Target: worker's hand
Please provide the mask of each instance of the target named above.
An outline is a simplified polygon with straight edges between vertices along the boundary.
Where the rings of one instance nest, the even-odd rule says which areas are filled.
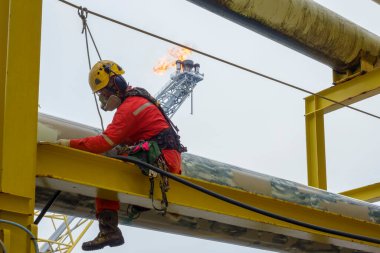
[[[53,143],[60,145],[70,147],[70,140],[68,139],[60,139],[55,142]]]

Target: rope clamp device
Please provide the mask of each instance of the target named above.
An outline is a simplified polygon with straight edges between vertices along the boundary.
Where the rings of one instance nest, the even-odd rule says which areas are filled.
[[[149,178],[153,178],[157,177],[158,173],[152,170],[149,170],[148,174]]]
[[[85,31],[87,27],[87,22],[86,20],[88,16],[88,10],[87,8],[83,8],[81,5],[78,9],[78,14],[82,21],[83,26],[82,29],[82,33],[81,31],[82,35]]]
[[[169,185],[168,178],[164,175],[160,174],[161,181],[160,179],[159,185],[161,193],[161,198],[162,198],[160,203],[161,207],[159,208],[155,206],[154,201],[154,178],[158,176],[158,172],[149,169],[149,175],[150,187],[149,196],[151,200],[153,209],[163,216],[166,214],[168,205],[168,201],[166,193],[167,193],[169,189]],[[157,163],[158,167],[166,171],[168,171],[166,164],[161,156],[157,159]]]
[[[154,203],[154,177],[149,177],[150,185],[149,197],[150,197],[153,209],[157,212],[163,216],[165,215],[167,210],[168,204],[168,202],[165,189],[162,182],[160,182],[160,187],[162,198],[161,203],[160,201],[161,207],[156,207],[156,205]]]

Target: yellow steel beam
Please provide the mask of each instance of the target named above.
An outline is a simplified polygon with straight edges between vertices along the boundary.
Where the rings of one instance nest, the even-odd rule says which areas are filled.
[[[41,26],[42,0],[31,1],[15,0],[1,0],[0,5],[0,218],[17,222],[36,233],[36,227],[32,225],[33,219],[36,163],[37,117],[39,70]],[[10,240],[9,252],[34,252],[29,236],[19,228],[9,225],[0,224],[0,229],[4,228],[9,230]]]
[[[323,189],[327,189],[326,164],[325,157],[324,114],[334,111],[342,107],[343,106],[322,98],[320,97],[325,97],[344,104],[349,105],[380,93],[380,67],[372,71],[340,84],[329,88],[309,97],[305,98],[305,112],[307,153],[308,175],[308,184],[311,186]]]
[[[9,249],[11,244],[11,240],[10,237],[11,239],[10,231],[7,229],[0,229],[0,234],[2,234],[2,240],[4,245],[6,249]]]
[[[326,167],[325,154],[324,126],[324,117],[323,113],[319,112],[314,112],[316,113],[309,114],[305,116],[306,130],[307,157],[308,171],[308,185],[322,189],[327,189]]]
[[[339,194],[343,195],[357,199],[373,203],[376,202],[380,201],[380,183],[375,183],[377,184],[374,184],[358,188],[350,190],[341,193]]]
[[[121,202],[127,203],[131,200],[145,199],[148,204],[149,181],[135,165],[93,154],[56,145],[38,145],[37,172],[37,177],[46,178],[46,187],[60,190],[60,182],[70,182],[68,191],[76,191],[79,187],[81,194],[94,197],[98,196],[103,198],[114,199],[119,198]],[[350,247],[360,241],[330,235],[277,220],[228,204],[171,180],[171,188],[168,193],[169,204],[169,211],[181,213],[182,208],[189,208],[193,210],[198,210],[197,215],[201,215],[202,211],[208,215],[212,214],[216,216],[223,215],[227,221],[233,218],[244,219],[245,223],[256,222],[261,229],[266,229],[266,226],[270,226],[272,232],[288,233],[306,239],[320,240],[325,242],[337,240],[344,245]],[[364,236],[380,239],[380,224],[371,223],[324,211],[276,199],[258,194],[246,192],[241,190],[190,178],[185,179],[223,195],[253,206],[281,215],[308,223]],[[379,246],[370,243],[360,242],[368,246]],[[157,191],[154,196],[160,196]],[[48,185],[50,181],[55,183]]]
[[[371,97],[380,93],[380,67],[372,71],[340,84],[326,89],[321,91],[316,94],[344,104],[349,105],[367,98]],[[319,97],[312,96],[314,95],[305,98],[306,108],[306,115],[311,114],[315,112],[322,111],[326,114],[343,107],[340,105]]]

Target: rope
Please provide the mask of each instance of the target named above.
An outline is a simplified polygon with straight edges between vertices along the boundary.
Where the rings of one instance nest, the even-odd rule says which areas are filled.
[[[85,36],[86,50],[87,54],[89,69],[90,71],[92,66],[90,56],[87,31],[90,35],[90,37],[98,55],[99,59],[102,60],[98,49],[87,22],[88,12],[87,8],[82,8],[82,6],[81,6],[79,7],[78,8],[78,14],[82,21],[82,35],[84,32]],[[104,132],[104,125],[102,117],[99,108],[98,101],[97,101],[95,93],[93,94],[98,114],[100,119],[102,131]]]
[[[160,182],[160,187],[162,195],[161,208],[156,207],[154,203],[154,178],[153,176],[149,176],[150,187],[149,194],[149,198],[150,196],[152,206],[156,212],[157,211],[160,214],[164,216],[166,214],[168,203],[166,195],[166,193],[163,188],[162,186],[162,182]]]
[[[380,116],[373,114],[357,108],[353,107],[318,94],[297,86],[289,83],[269,76],[256,71],[234,63],[196,49],[174,41],[152,33],[122,22],[103,15],[90,10],[86,9],[87,12],[93,15],[98,17],[128,28],[144,34],[157,39],[161,40],[174,45],[188,49],[199,54],[215,60],[242,70],[259,76],[283,85],[300,91],[320,98],[339,105],[375,118],[380,119]],[[75,8],[82,8],[65,0],[57,0],[68,5]]]
[[[54,193],[54,194],[48,201],[34,222],[35,226],[36,224],[37,226],[42,219],[46,213],[53,204],[60,194],[62,192],[59,190]]]

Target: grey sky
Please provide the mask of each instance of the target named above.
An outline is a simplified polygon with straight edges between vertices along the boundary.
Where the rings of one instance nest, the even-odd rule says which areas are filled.
[[[196,54],[189,57],[199,63],[206,78],[195,88],[194,101],[194,115],[190,115],[190,102],[185,102],[173,118],[180,129],[180,135],[189,152],[216,160],[305,184],[307,183],[304,111],[304,99],[307,95]],[[231,61],[263,73],[315,92],[331,86],[332,74],[328,67],[183,0],[146,1],[96,0],[71,0],[76,4],[86,7],[94,11]],[[39,104],[42,112],[100,128],[93,97],[87,83],[88,67],[84,38],[81,32],[81,21],[74,9],[55,0],[44,0]],[[338,192],[380,181],[378,169],[380,162],[377,145],[380,141],[378,130],[380,121],[348,109],[343,109],[325,116],[325,122],[328,187],[330,191]],[[154,94],[168,81],[171,70],[165,75],[154,74],[152,68],[172,45],[89,15],[88,22],[103,59],[113,59],[126,69],[125,78],[134,86],[144,87]],[[122,227],[127,244],[118,248],[107,248],[101,252],[212,252],[264,252],[259,250],[127,227]],[[380,12],[380,6],[371,1],[337,0],[319,0],[318,2],[356,23],[379,35],[378,16]],[[380,116],[380,99],[376,97],[353,105]],[[98,231],[94,227],[84,236],[84,240],[92,239]],[[113,113],[102,113],[106,124],[112,119]],[[93,49],[92,64],[98,60]],[[78,246],[73,252],[82,252]]]

